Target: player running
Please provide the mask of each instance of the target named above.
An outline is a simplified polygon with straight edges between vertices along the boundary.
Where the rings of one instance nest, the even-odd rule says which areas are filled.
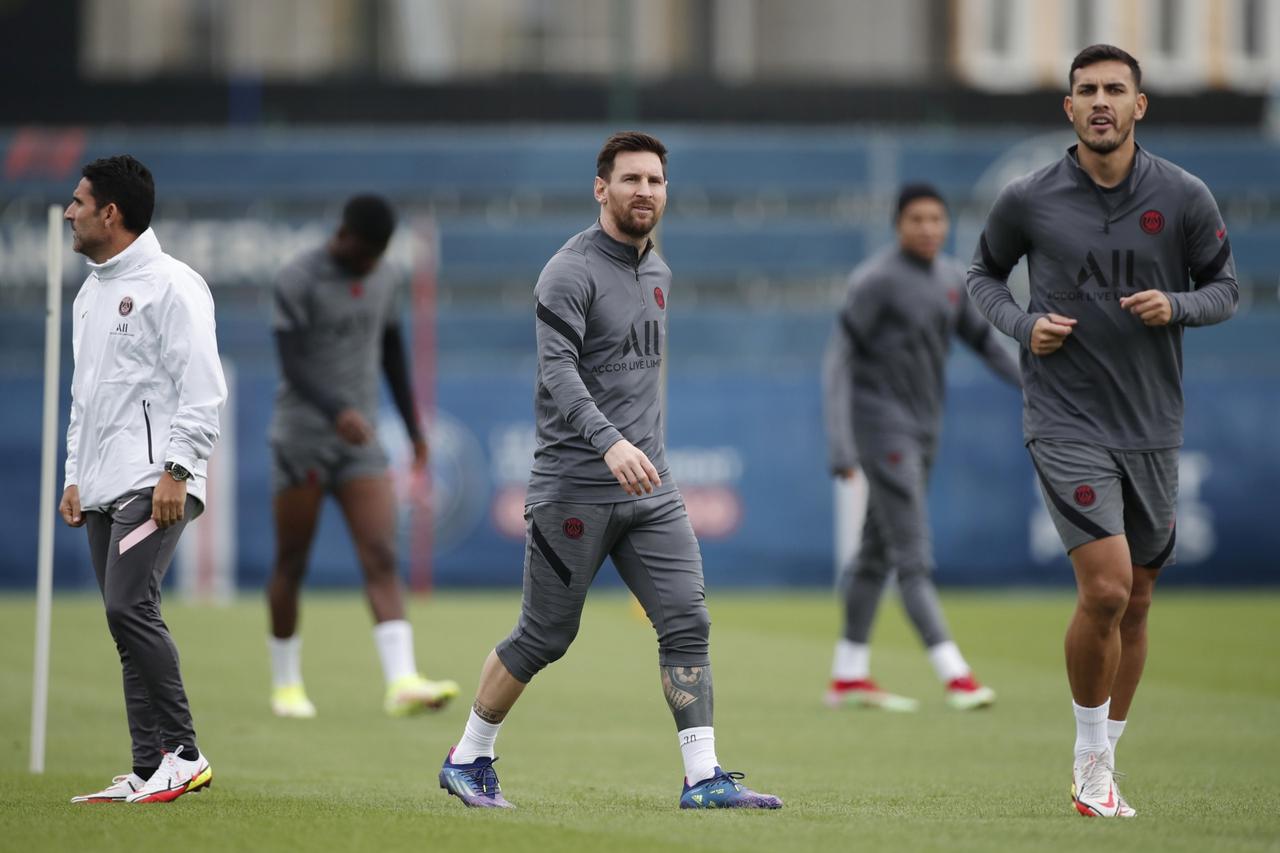
[[[415,473],[426,468],[428,454],[410,384],[395,302],[404,277],[381,260],[395,228],[394,212],[383,198],[365,195],[351,198],[344,207],[341,225],[325,246],[306,251],[280,271],[275,288],[274,326],[282,376],[270,432],[274,463],[276,560],[267,589],[272,635],[269,640],[273,687],[271,706],[276,716],[313,718],[317,711],[305,693],[301,672],[301,637],[297,635],[300,588],[325,494],[335,495],[354,541],[375,623],[373,633],[387,687],[383,706],[389,715],[401,716],[444,705],[459,692],[455,681],[428,681],[417,672],[411,626],[406,617],[395,552],[397,512],[385,454],[376,437],[374,426],[378,405],[378,371],[380,365],[413,444]]]
[[[883,691],[870,676],[870,633],[888,577],[895,574],[902,603],[945,690],[947,704],[961,710],[992,705],[995,691],[977,682],[947,628],[931,575],[935,566],[927,517],[927,489],[941,424],[946,356],[953,336],[958,336],[1001,377],[1019,386],[1018,365],[966,297],[964,268],[953,258],[940,254],[950,228],[947,207],[935,188],[921,183],[902,187],[895,217],[898,242],[873,256],[853,270],[847,297],[824,360],[824,389],[831,463],[835,476],[852,481],[860,467],[869,482],[869,497],[858,557],[842,574],[845,627],[836,647],[827,701],[832,707],[847,704],[901,711],[916,711],[918,701]]]
[[[742,786],[742,774],[723,771],[716,756],[712,723],[713,695],[708,643],[709,631],[700,552],[681,497],[666,467],[660,369],[666,344],[666,310],[672,275],[649,238],[667,204],[666,149],[656,138],[636,131],[611,135],[598,155],[594,194],[601,210],[598,223],[571,238],[544,267],[535,289],[538,368],[535,401],[537,443],[526,501],[527,536],[522,609],[516,627],[486,659],[473,708],[460,741],[449,751],[439,775],[440,786],[472,807],[508,807],[494,770],[494,743],[504,719],[534,675],[564,654],[577,632],[587,591],[607,555],[643,606],[658,635],[661,683],[675,722],[686,773],[680,808],[780,808],[780,799]]]
[[[1174,563],[1178,454],[1182,439],[1181,345],[1184,327],[1219,323],[1233,316],[1239,297],[1230,245],[1216,202],[1202,181],[1136,145],[1133,128],[1147,110],[1139,63],[1124,50],[1098,44],[1082,50],[1071,63],[1064,107],[1080,141],[1059,162],[1009,183],[998,196],[989,216],[967,281],[972,298],[994,325],[1021,343],[1025,438],[1049,510],[1073,565],[1079,599],[1064,642],[1076,724],[1073,802],[1083,816],[1132,817],[1135,813],[1114,785],[1114,757],[1147,656],[1147,615],[1159,570]],[[1023,254],[1028,257],[1031,291],[1029,311],[1019,308],[1008,291],[1007,276]]]

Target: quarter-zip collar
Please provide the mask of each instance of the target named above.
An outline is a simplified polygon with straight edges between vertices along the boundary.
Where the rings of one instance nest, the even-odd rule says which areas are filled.
[[[1080,164],[1078,158],[1078,144],[1070,146],[1065,157],[1069,168],[1075,176],[1078,183],[1088,187],[1095,197],[1103,211],[1103,232],[1109,233],[1111,223],[1120,218],[1126,206],[1134,197],[1141,182],[1149,170],[1149,159],[1144,150],[1135,142],[1134,160],[1129,173],[1116,187],[1105,190],[1096,183]]]
[[[125,249],[113,257],[101,263],[87,262],[89,269],[102,281],[124,277],[161,254],[161,248],[152,228],[148,228]]]
[[[618,241],[608,234],[598,219],[588,232],[592,241],[601,251],[618,261],[625,264],[634,271],[638,271],[640,266],[654,246],[653,240],[647,237],[644,251],[639,251],[631,244]]]

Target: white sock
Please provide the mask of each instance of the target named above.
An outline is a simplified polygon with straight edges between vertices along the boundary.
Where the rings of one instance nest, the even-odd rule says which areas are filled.
[[[847,681],[864,680],[869,677],[869,665],[870,653],[869,644],[857,643],[842,638],[836,644],[832,670],[832,679],[839,681]]]
[[[691,727],[678,731],[678,738],[685,770],[685,777],[691,785],[712,778],[719,763],[715,753],[714,730],[710,725],[703,727]]]
[[[1112,753],[1114,763],[1114,757],[1118,741],[1124,732],[1127,721],[1107,719],[1107,735]]]
[[[302,685],[301,664],[301,636],[296,635],[282,639],[272,636],[268,636],[268,644],[272,675],[272,684],[274,688],[297,686]]]
[[[384,673],[385,680],[389,684],[402,677],[415,675],[417,671],[414,655],[412,626],[405,620],[390,620],[373,626],[373,634]]]
[[[473,762],[477,757],[494,758],[494,744],[502,723],[490,723],[481,719],[473,709],[469,714],[462,738],[455,747],[451,761],[455,764],[465,764]]]
[[[960,652],[957,645],[952,641],[946,641],[928,648],[928,655],[939,680],[945,684],[955,679],[964,677],[970,674],[970,668]]]
[[[1103,753],[1109,749],[1107,719],[1109,711],[1110,699],[1096,707],[1084,707],[1072,702],[1077,732],[1075,744],[1075,755],[1077,760],[1081,760],[1091,753]]]

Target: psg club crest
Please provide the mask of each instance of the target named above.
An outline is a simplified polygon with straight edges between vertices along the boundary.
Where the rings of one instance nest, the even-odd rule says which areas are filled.
[[[1081,485],[1074,490],[1074,499],[1077,504],[1082,507],[1089,507],[1095,502],[1096,496],[1094,491],[1090,485]]]
[[[566,519],[563,523],[562,529],[565,536],[570,539],[579,539],[585,533],[585,525],[581,519],[574,517]]]
[[[132,298],[128,296],[124,296],[121,300],[118,307],[118,311],[121,316],[127,316],[132,312],[134,305]]]
[[[661,288],[655,286],[654,291],[654,296],[657,306],[661,309],[665,309],[665,300]]]
[[[1140,226],[1144,232],[1150,235],[1154,235],[1158,234],[1163,230],[1165,223],[1165,219],[1163,215],[1159,210],[1151,209],[1144,212],[1141,216],[1139,222]]]

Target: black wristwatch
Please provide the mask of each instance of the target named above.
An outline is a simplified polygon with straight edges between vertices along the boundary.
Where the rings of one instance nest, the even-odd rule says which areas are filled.
[[[192,478],[192,474],[186,468],[172,461],[165,461],[164,468],[176,482],[184,482]]]

